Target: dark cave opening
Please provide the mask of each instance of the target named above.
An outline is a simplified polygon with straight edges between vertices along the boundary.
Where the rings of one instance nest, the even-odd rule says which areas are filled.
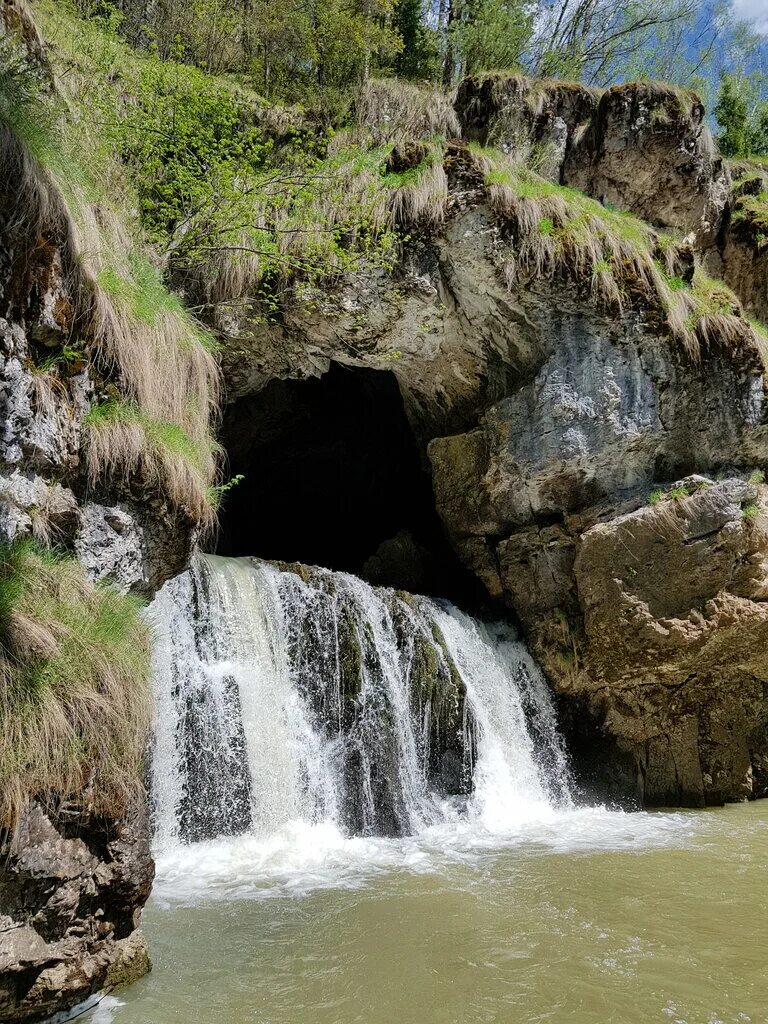
[[[391,371],[353,368],[334,363],[322,377],[303,380],[273,381],[259,392],[236,401],[226,410],[221,434],[231,478],[242,473],[244,480],[225,494],[216,553],[231,556],[254,555],[268,560],[295,561],[355,573],[374,583],[451,598],[465,605],[482,603],[480,583],[464,569],[449,544],[435,507],[430,477],[409,422],[395,375]]]

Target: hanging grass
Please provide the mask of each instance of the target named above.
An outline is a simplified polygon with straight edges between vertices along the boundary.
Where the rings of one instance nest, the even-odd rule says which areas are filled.
[[[562,276],[588,288],[593,299],[605,308],[620,312],[626,309],[647,309],[693,360],[699,360],[703,348],[719,346],[731,351],[760,350],[759,340],[737,297],[721,282],[708,277],[697,267],[692,275],[684,246],[629,214],[606,207],[574,189],[550,183],[504,153],[471,143],[467,149],[472,165],[483,178],[488,204],[511,233],[511,245],[503,267],[510,287],[523,280]]]
[[[141,788],[141,769],[150,723],[150,637],[136,598],[123,596],[109,585],[90,583],[77,559],[59,555],[28,540],[0,547],[0,826],[12,827],[25,805],[39,793],[82,802],[90,809],[117,814]]]
[[[41,239],[54,241],[61,255],[62,271],[73,304],[76,338],[63,338],[64,350],[74,341],[91,364],[94,377],[115,385],[126,402],[136,406],[146,419],[174,424],[192,439],[196,450],[208,453],[185,473],[154,474],[153,481],[174,502],[202,521],[211,517],[206,498],[216,470],[211,420],[219,398],[219,373],[210,337],[165,287],[144,243],[140,227],[131,216],[132,196],[124,169],[101,148],[93,133],[75,120],[59,95],[46,83],[41,68],[6,40],[0,51],[4,74],[0,83],[0,175],[11,184],[7,200],[10,232],[16,237],[18,260]],[[101,466],[89,465],[93,479],[119,473],[124,480],[137,461],[120,465],[125,448],[119,439],[112,449],[105,431],[100,440]],[[140,464],[157,468],[160,464],[148,457]]]

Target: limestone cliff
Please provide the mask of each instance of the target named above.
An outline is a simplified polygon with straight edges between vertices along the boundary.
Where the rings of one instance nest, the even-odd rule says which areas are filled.
[[[323,375],[332,363],[389,371],[396,377],[415,436],[430,459],[436,507],[460,559],[518,619],[555,688],[585,789],[644,804],[703,804],[760,795],[765,791],[765,663],[758,638],[763,619],[764,543],[762,490],[755,484],[768,457],[762,333],[748,322],[738,298],[701,272],[726,217],[731,178],[705,127],[701,106],[693,95],[659,86],[624,86],[602,92],[562,84],[491,78],[463,83],[456,107],[469,141],[448,144],[444,161],[448,190],[440,227],[414,225],[398,269],[359,274],[311,302],[297,290],[272,323],[254,321],[222,354],[230,399],[257,394],[273,379]],[[520,148],[551,184],[505,170],[503,153],[513,161]],[[234,402],[225,417],[232,431],[247,407]],[[656,228],[626,217],[634,209]]]

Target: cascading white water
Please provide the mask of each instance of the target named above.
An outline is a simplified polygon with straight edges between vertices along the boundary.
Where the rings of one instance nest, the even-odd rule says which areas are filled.
[[[530,817],[570,803],[567,766],[548,693],[538,668],[507,626],[486,627],[445,603],[371,587],[353,576],[299,566],[282,570],[266,562],[198,555],[189,571],[164,586],[150,610],[158,637],[154,670],[157,711],[153,777],[157,840],[160,849],[221,835],[247,834],[265,838],[290,825],[328,823],[347,835],[411,834],[462,816],[495,831],[513,828]]]

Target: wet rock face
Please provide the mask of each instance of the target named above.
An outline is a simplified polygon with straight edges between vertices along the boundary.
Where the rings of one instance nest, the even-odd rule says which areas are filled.
[[[74,1006],[101,989],[127,984],[146,973],[150,965],[143,938],[137,929],[140,909],[149,893],[155,869],[149,852],[147,812],[142,800],[120,821],[89,818],[65,807],[50,817],[40,805],[34,804],[14,836],[7,836],[0,846],[0,1018],[4,1021],[37,1021]]]
[[[529,462],[520,461],[519,432],[509,434],[509,419],[504,424],[505,448],[493,447],[500,433],[497,409],[485,419],[485,431],[433,442],[431,449],[439,505],[465,561],[521,619],[534,652],[561,698],[567,733],[586,789],[606,797],[648,805],[701,805],[762,795],[767,791],[768,743],[766,712],[768,665],[765,660],[768,539],[764,489],[736,477],[719,483],[700,476],[686,478],[649,498],[650,482],[622,492],[610,490],[622,482],[650,480],[666,438],[658,420],[629,440],[621,432],[594,458],[536,460],[536,448],[529,447]],[[702,449],[713,442],[704,435]]]
[[[601,795],[646,804],[702,805],[763,794],[768,737],[765,733],[764,573],[768,542],[763,526],[762,491],[742,479],[768,458],[762,368],[710,350],[695,367],[630,317],[616,324],[561,302],[558,310],[529,307],[550,349],[533,378],[490,408],[473,431],[433,440],[429,447],[437,507],[459,554],[492,594],[513,609],[562,701],[565,722],[586,784],[601,783]],[[730,465],[743,466],[742,477],[719,484],[699,476],[672,483],[693,469],[706,472]]]
[[[429,448],[438,510],[456,545],[497,596],[505,595],[526,622],[542,610],[562,604],[568,589],[561,586],[555,564],[570,561],[573,541],[585,529],[585,511],[603,501],[615,504],[635,492],[645,501],[654,479],[670,480],[693,467],[715,467],[751,457],[759,461],[763,434],[764,401],[760,368],[738,365],[713,352],[698,369],[676,357],[668,342],[648,334],[630,317],[617,324],[563,303],[559,310],[531,306],[531,316],[538,315],[542,335],[548,337],[551,350],[532,380],[486,411],[475,431],[433,440]],[[524,566],[542,563],[531,582],[523,577]],[[525,608],[513,597],[518,590],[528,592]]]

